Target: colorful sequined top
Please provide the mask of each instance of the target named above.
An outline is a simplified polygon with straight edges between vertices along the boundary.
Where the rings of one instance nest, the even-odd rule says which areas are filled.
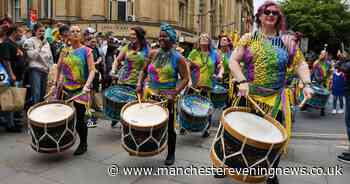
[[[146,81],[147,81],[147,87],[152,89],[153,90],[158,90],[163,91],[172,90],[176,89],[176,85],[178,80],[179,68],[179,63],[181,56],[175,49],[171,49],[170,51],[166,52],[162,49],[161,48],[155,57],[148,66],[147,70],[148,74]]]
[[[332,65],[331,61],[327,60],[317,60],[313,66],[312,73],[312,78],[320,85],[324,87],[329,88],[329,84],[332,79],[333,72],[332,67]]]
[[[62,64],[63,84],[64,89],[68,96],[72,96],[81,93],[82,90],[88,78],[89,74],[88,64],[87,60],[90,54],[91,55],[92,54],[92,50],[86,46],[82,46],[82,47],[76,49],[70,48],[65,48],[63,52],[67,52],[66,53],[62,53],[66,55],[63,60],[61,64]],[[75,101],[79,102],[84,104],[89,102],[89,95],[83,95],[76,99]]]
[[[240,41],[238,46],[244,48],[243,60],[241,61],[241,65],[243,65],[243,72],[249,82],[250,80],[250,93],[268,96],[285,87],[287,78],[287,73],[294,73],[297,65],[305,60],[301,50],[296,45],[292,45],[293,42],[289,36],[278,36],[265,38],[260,32],[255,32],[252,34],[245,34]]]
[[[216,50],[212,50],[209,54],[193,49],[195,50],[192,50],[188,57],[188,59],[193,65],[191,66],[195,66],[191,69],[191,74],[192,82],[194,86],[212,88],[214,83],[213,82],[213,75],[218,71],[218,67],[221,62],[221,57],[217,54]]]
[[[291,108],[293,101],[293,95],[291,90],[287,86],[287,80],[296,73],[297,66],[305,62],[304,56],[303,55],[295,40],[295,36],[290,34],[281,34],[278,36],[266,37],[258,31],[244,35],[240,40],[237,48],[234,53],[234,56],[242,56],[242,60],[240,62],[244,74],[249,83],[249,94],[257,103],[264,112],[270,112],[271,117],[276,118],[280,111],[284,112],[282,120],[285,128],[286,128],[289,140],[291,136],[292,113]]]
[[[118,75],[118,83],[121,84],[136,85],[138,80],[138,77],[139,73],[144,65],[145,58],[148,57],[149,51],[148,47],[146,47],[142,50],[140,51],[136,51],[132,49],[131,49],[127,46],[126,46],[122,48],[121,52],[125,53],[125,55],[122,68],[119,70]]]
[[[229,65],[230,59],[232,52],[230,49],[229,51],[225,53],[226,52],[221,52],[221,59],[223,64],[224,70],[224,74],[223,78],[225,83],[228,83],[229,81],[230,70]]]

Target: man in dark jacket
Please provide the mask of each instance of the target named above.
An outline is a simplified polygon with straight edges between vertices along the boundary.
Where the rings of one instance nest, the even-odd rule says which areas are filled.
[[[350,60],[346,60],[344,56],[337,64],[336,67],[339,68],[340,71],[344,73],[346,77],[345,82],[345,87],[344,85],[345,90],[346,106],[345,111],[346,109],[345,118],[346,129],[349,141],[350,143]],[[346,163],[350,163],[350,147],[349,150],[347,152],[343,152],[341,155],[337,156],[338,160]]]

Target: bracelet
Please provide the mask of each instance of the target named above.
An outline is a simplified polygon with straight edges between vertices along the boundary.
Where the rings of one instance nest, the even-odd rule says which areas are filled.
[[[246,83],[250,82],[247,80],[243,80],[235,83],[237,83],[237,85],[239,85],[245,83]]]

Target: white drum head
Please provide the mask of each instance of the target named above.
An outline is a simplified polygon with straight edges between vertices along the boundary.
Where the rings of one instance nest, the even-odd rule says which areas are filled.
[[[166,120],[168,118],[166,110],[162,108],[162,107],[158,105],[154,105],[151,103],[144,103],[138,104],[140,103],[136,103],[132,105],[127,107],[122,114],[122,118],[128,123],[135,126],[142,127],[149,127],[156,126],[160,124]]]
[[[51,103],[53,104],[48,104],[36,107],[30,113],[28,118],[31,120],[39,123],[48,124],[65,120],[69,118],[74,112],[73,108],[67,105],[59,103]]]
[[[284,137],[281,131],[271,123],[265,119],[256,115],[250,113],[244,112],[233,112],[229,113],[224,117],[227,123],[235,130],[241,134],[251,139],[272,144],[275,143],[279,143],[283,141]]]

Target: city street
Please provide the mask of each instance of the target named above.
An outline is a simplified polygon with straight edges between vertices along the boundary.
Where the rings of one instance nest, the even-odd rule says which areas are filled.
[[[93,129],[89,129],[89,145],[87,154],[80,156],[74,157],[73,152],[77,145],[63,153],[49,155],[36,153],[29,145],[31,141],[30,135],[26,133],[16,134],[5,133],[1,128],[0,135],[0,184],[42,184],[94,184],[98,183],[103,184],[161,184],[165,183],[174,184],[188,184],[215,183],[222,184],[235,183],[229,178],[217,179],[212,176],[184,176],[180,175],[176,176],[109,176],[107,170],[111,165],[116,164],[121,167],[164,167],[163,162],[166,155],[166,151],[157,156],[146,158],[135,157],[129,156],[125,150],[121,147],[121,132],[118,125],[116,129],[111,129],[108,121],[100,119],[97,128]],[[328,115],[321,119],[316,111],[299,113],[294,127],[293,139],[290,143],[288,154],[283,157],[280,166],[285,167],[305,167],[309,168],[316,167],[333,167],[338,166],[342,168],[343,176],[280,176],[280,183],[285,184],[334,184],[347,183],[350,179],[350,165],[342,164],[336,160],[336,155],[345,150],[347,144],[344,128],[343,115]],[[175,167],[207,167],[211,166],[211,161],[209,155],[212,139],[215,133],[215,129],[212,129],[211,137],[207,139],[203,139],[197,134],[188,134],[184,136],[178,136]]]

